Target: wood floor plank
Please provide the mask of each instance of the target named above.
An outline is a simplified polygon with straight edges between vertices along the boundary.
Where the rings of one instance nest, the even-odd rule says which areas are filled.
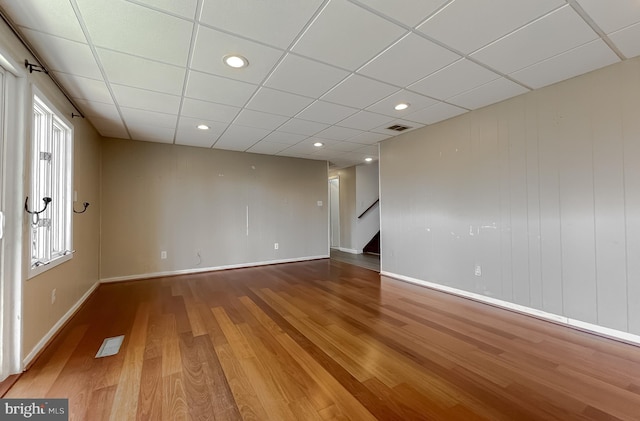
[[[255,421],[268,420],[269,418],[262,404],[258,398],[251,381],[241,366],[240,360],[235,356],[230,344],[223,344],[215,347],[216,353],[224,371],[237,406],[243,420],[250,421]]]
[[[5,397],[68,397],[71,420],[254,420],[258,421],[311,420],[444,420],[448,421],[605,420],[640,420],[640,348],[433,290],[395,280],[343,262],[319,260],[313,261],[101,285],[27,372],[18,378]],[[104,337],[126,335],[119,354],[97,359],[93,358]]]
[[[194,338],[194,343],[197,348],[198,354],[198,358],[202,363],[202,369],[207,386],[209,395],[205,398],[210,400],[213,406],[213,414],[216,420],[236,421],[242,419],[228,382],[210,339],[207,335],[202,335]]]
[[[160,356],[155,358],[146,358],[143,363],[141,375],[139,395],[138,400],[137,415],[136,419],[141,420],[162,420],[162,392],[163,388],[162,381],[162,362]]]
[[[114,398],[114,405],[110,417],[110,421],[116,421],[129,418],[137,412],[141,383],[140,385],[142,371],[148,326],[149,314],[149,302],[142,302],[139,306],[131,330],[128,341],[125,339],[126,344],[123,344],[125,356],[123,367]]]
[[[182,374],[183,373],[174,373],[162,377],[162,421],[179,421],[190,420],[189,412]]]

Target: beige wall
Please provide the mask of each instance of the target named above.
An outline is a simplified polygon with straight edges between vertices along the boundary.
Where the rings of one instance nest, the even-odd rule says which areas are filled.
[[[538,90],[381,143],[382,271],[437,283],[626,332],[640,334],[640,153],[640,59],[634,59]],[[482,276],[474,276],[475,265],[481,265]]]
[[[41,73],[29,74],[24,68],[24,60],[28,58],[32,62],[36,62],[2,21],[0,25],[0,48],[9,59],[20,65],[16,67],[19,79],[26,80],[22,93],[25,97],[24,112],[28,132],[8,141],[19,141],[25,157],[24,163],[25,173],[22,185],[17,187],[27,194],[30,181],[28,177],[30,142],[29,127],[31,123],[31,86],[37,87],[46,97],[73,125],[75,133],[74,144],[74,188],[78,193],[79,202],[86,201],[92,203],[87,212],[73,217],[73,246],[76,252],[72,259],[37,276],[26,280],[29,265],[28,238],[28,218],[22,218],[23,246],[23,309],[22,320],[23,336],[22,353],[23,358],[30,354],[39,343],[63,317],[99,280],[99,241],[100,201],[99,194],[100,182],[100,138],[88,121],[78,118],[71,119],[71,113],[76,111],[53,83],[48,76]],[[56,302],[51,304],[51,292],[56,289]],[[20,223],[17,218],[6,223]],[[23,206],[23,202],[9,205]]]
[[[328,198],[326,162],[153,143],[108,139],[103,142],[102,159],[102,230],[101,278],[106,279],[293,259],[328,255]],[[161,251],[167,251],[167,259],[161,259]],[[277,241],[280,249],[273,249]],[[247,206],[249,214],[247,232]]]

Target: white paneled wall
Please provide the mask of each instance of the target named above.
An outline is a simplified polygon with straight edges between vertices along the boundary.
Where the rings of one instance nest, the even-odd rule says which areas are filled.
[[[382,212],[382,271],[451,287],[617,330],[640,334],[640,167],[640,60],[634,59],[514,98],[381,143],[380,169]],[[481,266],[481,276],[475,276],[476,265]]]

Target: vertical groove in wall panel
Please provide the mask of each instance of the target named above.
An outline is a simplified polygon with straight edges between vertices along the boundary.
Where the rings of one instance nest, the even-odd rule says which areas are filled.
[[[598,324],[607,327],[625,331],[628,329],[626,294],[626,265],[625,258],[626,248],[625,239],[623,167],[622,117],[620,99],[624,94],[620,85],[603,84],[602,76],[598,73],[594,78],[591,106],[590,126],[592,135],[595,224],[595,228],[597,304]]]
[[[564,314],[563,297],[562,260],[561,246],[562,242],[561,229],[559,174],[560,159],[558,152],[560,139],[557,121],[555,117],[557,112],[555,99],[552,94],[542,99],[542,94],[536,91],[532,95],[537,99],[539,104],[544,101],[545,106],[537,105],[537,120],[539,141],[538,145],[539,157],[540,213],[541,258],[543,291],[543,310],[556,314]]]
[[[526,306],[530,306],[528,254],[528,223],[526,160],[526,136],[524,132],[525,125],[524,118],[524,99],[520,97],[510,102],[509,106],[504,108],[502,114],[507,116],[507,132],[509,148],[509,169],[511,234],[513,302]]]
[[[476,186],[473,198],[476,210],[471,223],[476,244],[475,263],[482,266],[482,277],[475,277],[476,288],[476,292],[495,297],[503,297],[502,274],[502,263],[500,254],[495,252],[501,248],[500,198],[501,186],[495,181],[500,179],[500,168],[496,164],[497,156],[499,152],[499,143],[496,135],[494,119],[474,119],[471,133],[473,142],[475,142],[474,154],[477,171],[474,177]]]
[[[591,139],[588,105],[589,96],[571,83],[563,85],[559,112],[557,116],[560,136],[560,155],[562,162],[560,169],[562,252],[563,259],[564,305],[565,314],[569,317],[592,323],[597,323],[596,304],[594,216],[593,202],[592,161]]]
[[[527,197],[527,230],[528,254],[530,306],[537,309],[543,309],[543,299],[540,236],[540,206],[538,133],[536,105],[535,96],[526,96],[524,102],[526,147]]]
[[[500,220],[501,248],[500,252],[501,258],[502,290],[501,298],[511,302],[513,299],[513,281],[511,219],[511,209],[509,161],[509,148],[507,123],[504,118],[498,118],[496,109],[492,109],[493,113],[492,118],[495,122],[496,126],[496,135],[498,142],[497,166],[501,169],[499,178],[497,182],[500,186]]]
[[[623,115],[622,119],[623,125],[622,133],[624,153],[625,207],[626,222],[627,290],[627,304],[629,333],[640,334],[640,274],[640,137],[640,64],[638,60],[622,63],[625,77],[620,79],[626,94],[621,105]]]

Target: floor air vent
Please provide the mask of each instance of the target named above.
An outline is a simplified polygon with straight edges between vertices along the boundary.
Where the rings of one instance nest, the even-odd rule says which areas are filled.
[[[115,337],[105,338],[103,342],[95,357],[98,358],[115,355],[118,353],[124,339],[124,335]]]
[[[401,125],[393,125],[387,128],[387,129],[400,132],[404,131],[411,128],[412,127]]]

